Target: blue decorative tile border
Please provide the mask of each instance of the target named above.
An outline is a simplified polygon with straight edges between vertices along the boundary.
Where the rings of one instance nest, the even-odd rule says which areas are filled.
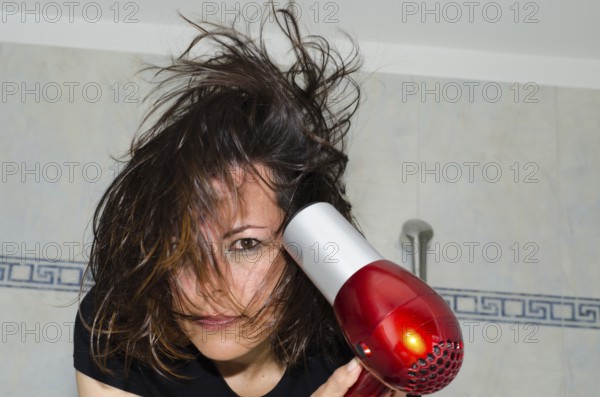
[[[446,288],[434,288],[445,299],[460,320],[472,320],[514,323],[524,323],[548,326],[600,329],[600,299],[594,298],[518,293]],[[77,292],[86,267],[86,262],[48,261],[27,262],[16,258],[0,256],[0,287]],[[85,284],[90,287],[90,281]]]
[[[87,263],[83,262],[51,261],[36,261],[34,262],[24,261],[19,258],[13,258],[4,256],[0,256],[0,287],[19,288],[49,290],[62,291],[79,292],[81,281],[83,277]],[[89,282],[85,285],[92,285]]]
[[[475,320],[516,323],[524,323],[551,326],[600,329],[600,298],[573,297],[522,293],[515,293],[460,289],[444,288],[436,288],[437,292],[443,297],[453,310],[460,320]]]

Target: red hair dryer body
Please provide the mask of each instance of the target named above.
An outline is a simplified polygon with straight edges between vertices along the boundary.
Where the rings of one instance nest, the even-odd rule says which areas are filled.
[[[344,217],[332,205],[325,203],[314,203],[304,208],[294,215],[284,230],[283,238],[285,248],[331,304],[346,339],[366,369],[346,396],[361,397],[378,396],[390,388],[416,395],[433,393],[448,385],[458,373],[463,361],[463,341],[459,323],[449,306],[433,289],[411,273],[396,264],[384,259]]]

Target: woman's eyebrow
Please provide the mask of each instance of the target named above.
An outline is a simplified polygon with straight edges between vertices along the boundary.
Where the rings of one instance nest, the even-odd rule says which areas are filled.
[[[225,239],[246,230],[246,229],[255,228],[259,229],[263,229],[267,228],[263,226],[249,225],[244,225],[237,227],[228,231],[222,235],[222,239]]]

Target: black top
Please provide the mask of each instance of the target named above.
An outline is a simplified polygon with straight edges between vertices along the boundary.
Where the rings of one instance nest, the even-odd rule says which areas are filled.
[[[209,397],[236,396],[215,367],[211,360],[204,358],[199,352],[196,360],[177,363],[177,373],[192,379],[183,381],[165,378],[146,366],[134,361],[131,366],[127,378],[124,377],[124,358],[114,357],[108,361],[109,368],[113,370],[114,375],[105,375],[93,362],[89,349],[90,335],[77,315],[74,330],[74,366],[80,372],[103,383],[144,397],[149,396],[205,396]],[[314,357],[308,360],[307,366],[287,371],[279,382],[265,397],[304,397],[309,396],[322,384],[326,381],[335,369],[345,364],[352,357],[349,350],[332,364],[321,357]],[[81,302],[81,310],[84,318],[91,319],[93,315],[92,289]]]

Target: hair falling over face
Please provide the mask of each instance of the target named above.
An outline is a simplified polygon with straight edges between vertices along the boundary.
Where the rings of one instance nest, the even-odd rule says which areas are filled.
[[[230,308],[250,326],[265,316],[270,316],[269,343],[279,362],[292,368],[314,352],[333,357],[344,342],[329,304],[276,241],[288,219],[301,207],[316,200],[330,203],[353,222],[342,178],[347,162],[345,138],[360,98],[359,87],[352,77],[362,64],[356,46],[344,58],[322,36],[302,36],[295,16],[286,9],[271,10],[278,30],[285,37],[294,59],[290,67],[279,67],[266,49],[263,24],[256,38],[235,28],[185,20],[199,32],[187,49],[167,66],[150,68],[158,81],[154,91],[161,94],[151,104],[146,120],[156,120],[133,141],[126,165],[101,198],[93,219],[94,238],[89,269],[94,280],[95,315],[87,325],[91,329],[94,358],[101,369],[107,370],[106,359],[115,354],[124,355],[128,363],[135,359],[162,374],[178,377],[171,363],[191,357],[186,347],[191,343],[180,323],[202,315],[203,305],[211,305],[216,290],[232,304]],[[270,290],[268,296],[246,296],[231,288],[232,271],[227,266],[235,255],[250,255],[254,237],[229,242],[222,238],[232,220],[222,208],[240,208],[242,181],[252,179],[270,188],[279,216],[271,234],[265,237],[261,255],[270,255],[267,277],[257,281],[256,291]],[[182,271],[200,288],[195,296],[210,295],[201,305],[182,292]],[[209,54],[191,56],[197,48],[209,43],[219,49]],[[257,259],[248,267],[247,275],[256,274]]]

